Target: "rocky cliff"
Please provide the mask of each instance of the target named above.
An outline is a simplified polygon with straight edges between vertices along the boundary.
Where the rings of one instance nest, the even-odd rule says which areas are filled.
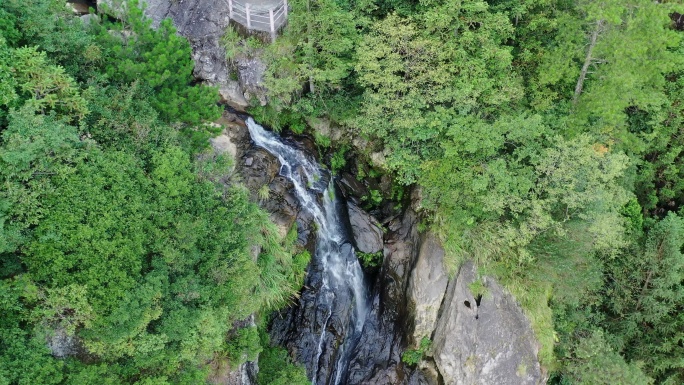
[[[172,19],[179,34],[187,38],[192,46],[193,58],[195,63],[194,74],[197,79],[218,87],[224,102],[239,110],[244,110],[249,104],[250,100],[253,96],[262,104],[266,103],[265,89],[262,84],[265,65],[256,57],[236,57],[232,63],[227,60],[225,50],[221,44],[221,38],[230,24],[228,0],[143,0],[145,8],[145,14],[153,20],[153,25],[157,25],[166,18]],[[98,0],[98,8],[108,7],[115,16],[122,0]],[[231,78],[231,73],[236,75]]]
[[[382,210],[374,210],[376,218],[354,203],[368,190],[365,184],[349,176],[338,180],[338,185],[347,197],[350,232],[357,250],[368,252],[381,250],[384,256],[382,264],[372,276],[370,313],[349,364],[345,384],[391,385],[399,384],[540,384],[545,380],[537,358],[538,346],[528,320],[514,298],[491,277],[479,277],[473,263],[467,263],[451,278],[444,267],[444,251],[437,237],[430,233],[422,234],[418,231],[419,216],[409,207],[399,214],[385,217]],[[298,205],[288,181],[277,175],[280,165],[275,157],[252,145],[243,122],[235,114],[225,113],[220,123],[226,127],[223,134],[211,141],[215,149],[235,156],[236,171],[252,192],[267,187],[269,192],[261,202],[284,233],[292,226],[298,226],[300,246],[313,248],[315,233],[311,220]],[[316,323],[316,309],[307,307],[305,300],[283,311],[273,330],[273,339],[287,348],[304,364],[313,359],[311,345],[316,339],[301,329],[304,324]],[[416,348],[426,339],[432,341],[419,362],[409,365],[402,360],[402,353]],[[345,329],[341,326],[330,334],[330,347],[340,341]],[[290,137],[289,141],[303,149],[311,148],[311,143],[302,138]],[[319,379],[325,379],[325,365],[319,365]],[[316,279],[316,266],[309,269],[309,279]],[[473,293],[474,282],[478,289]]]

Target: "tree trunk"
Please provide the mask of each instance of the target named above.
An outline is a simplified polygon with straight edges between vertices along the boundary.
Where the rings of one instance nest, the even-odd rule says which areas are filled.
[[[574,94],[573,101],[573,105],[576,105],[580,96],[582,92],[584,82],[586,78],[589,68],[592,63],[593,59],[593,50],[596,44],[598,36],[601,31],[603,24],[604,20],[597,20],[596,27],[592,33],[590,42],[585,60],[581,70],[580,76],[577,82]]]
[[[307,12],[308,16],[307,21],[307,44],[311,44],[310,40],[311,30],[311,3],[310,5],[311,0],[307,0]],[[309,89],[311,94],[315,94],[315,89],[314,85],[313,76],[312,77],[311,73],[313,70],[311,65],[309,63],[309,73],[310,71],[309,80]]]

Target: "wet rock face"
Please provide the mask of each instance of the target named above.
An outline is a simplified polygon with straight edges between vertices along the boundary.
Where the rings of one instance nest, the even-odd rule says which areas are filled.
[[[253,145],[246,127],[242,121],[234,114],[224,113],[223,118],[218,122],[227,127],[221,135],[211,140],[212,145],[216,152],[235,156],[236,170],[241,177],[241,181],[251,193],[252,199],[270,214],[270,218],[277,226],[281,240],[296,225],[298,236],[297,243],[312,252],[315,245],[315,231],[313,217],[300,207],[291,182],[279,175],[281,164],[277,158],[265,150]]]
[[[406,321],[408,317],[405,294],[412,262],[418,250],[417,216],[409,209],[401,220],[391,221],[384,248],[384,258],[383,265],[373,287],[372,307],[367,319],[361,336],[349,366],[346,385],[361,384],[386,385],[393,384],[407,384],[413,371],[402,363],[401,356],[406,346],[405,335]]]
[[[358,250],[365,253],[375,253],[383,250],[383,232],[380,224],[374,217],[367,213],[351,202],[347,202],[348,214],[354,239]]]
[[[355,177],[351,174],[347,172],[343,172],[338,179],[337,183],[344,196],[347,200],[359,205],[360,198],[369,194],[369,191],[365,184],[360,181]]]
[[[441,315],[436,328],[433,343],[434,359],[446,384],[499,384],[503,385],[542,384],[544,380],[537,357],[538,346],[528,321],[511,295],[505,292],[500,285],[491,279],[484,278],[487,293],[479,298],[474,297],[468,285],[476,280],[475,269],[472,263],[466,263],[461,269],[456,279],[449,282]]]
[[[313,258],[308,269],[304,287],[296,304],[283,310],[274,320],[271,329],[271,337],[273,342],[285,347],[296,360],[305,366],[309,378],[315,378],[317,384],[331,384],[334,378],[335,369],[341,353],[338,347],[345,342],[347,337],[352,333],[350,320],[353,316],[352,312],[353,294],[346,290],[333,288],[333,291],[323,290],[324,268],[321,260]],[[351,258],[353,251],[351,243],[343,243],[338,250],[333,251],[346,259]]]

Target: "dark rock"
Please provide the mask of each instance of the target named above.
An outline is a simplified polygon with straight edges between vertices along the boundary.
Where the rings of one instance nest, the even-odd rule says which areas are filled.
[[[295,135],[289,134],[284,136],[286,140],[297,148],[301,150],[310,155],[313,159],[317,159],[318,150],[315,141],[311,137],[303,135]]]
[[[353,294],[347,290],[334,287],[328,290],[323,289],[324,268],[320,259],[312,259],[308,269],[304,287],[296,304],[284,310],[274,319],[271,330],[272,341],[286,348],[296,360],[306,367],[309,378],[316,378],[318,384],[326,384],[335,371],[340,352],[339,346],[343,344],[350,333],[350,322],[352,315]],[[345,259],[353,258],[351,244],[344,243],[336,251]]]
[[[411,370],[401,365],[397,366],[394,366],[378,372],[372,377],[364,382],[363,385],[395,385],[399,384],[414,385],[435,385],[439,384],[436,380],[432,380],[425,376],[422,370]]]
[[[293,225],[297,217],[299,210],[299,203],[293,191],[293,184],[288,180],[281,176],[276,176],[269,185],[269,195],[267,199],[261,201],[261,207],[270,213],[270,218],[276,225],[280,232],[281,239],[284,238],[289,230]]]
[[[673,12],[670,16],[671,19],[676,30],[683,31],[684,29],[684,15],[676,12]]]
[[[269,185],[278,174],[281,166],[279,160],[265,150],[260,148],[255,147],[249,149],[243,157],[245,158],[244,166],[239,170],[243,177],[244,183],[250,191],[257,192],[262,186]]]
[[[358,203],[362,197],[367,196],[369,192],[366,186],[349,173],[343,172],[338,180],[338,184],[345,198],[353,200],[356,203]]]
[[[348,214],[351,227],[357,248],[362,252],[367,253],[375,253],[383,249],[383,232],[380,224],[375,218],[368,214],[350,201],[348,204]]]
[[[409,209],[400,220],[391,221],[385,244],[383,265],[373,287],[373,299],[371,311],[367,319],[361,336],[349,365],[347,385],[364,384],[407,384],[412,369],[405,367],[401,360],[401,355],[407,346],[405,321],[408,317],[408,313],[405,293],[408,285],[409,272],[418,250],[417,216]]]
[[[309,251],[309,253],[313,256],[315,252],[316,236],[316,225],[313,216],[306,210],[300,210],[297,216],[296,222],[297,224],[297,245]]]

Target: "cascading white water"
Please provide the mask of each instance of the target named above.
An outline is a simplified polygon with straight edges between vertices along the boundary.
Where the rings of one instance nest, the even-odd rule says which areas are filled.
[[[353,297],[354,314],[351,320],[353,331],[346,337],[346,341],[339,348],[338,360],[332,383],[338,385],[343,377],[343,371],[349,358],[345,353],[347,342],[355,335],[360,334],[368,311],[368,297],[364,282],[362,270],[354,253],[343,253],[343,245],[346,241],[337,209],[338,206],[332,185],[321,186],[322,175],[319,166],[303,152],[283,142],[278,136],[266,130],[249,118],[247,124],[249,131],[254,142],[278,158],[281,164],[280,174],[292,182],[297,196],[303,209],[307,210],[313,217],[318,227],[315,257],[323,268],[322,284],[317,293],[318,302],[326,307],[326,315],[318,342],[318,350],[315,355],[312,384],[316,385],[316,374],[318,370],[318,362],[322,353],[323,342],[326,337],[326,327],[331,317],[336,296],[349,291]],[[319,198],[322,194],[322,203]]]

